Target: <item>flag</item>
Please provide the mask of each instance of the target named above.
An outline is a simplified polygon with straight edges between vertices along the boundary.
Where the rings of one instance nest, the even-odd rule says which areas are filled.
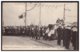
[[[23,15],[20,15],[19,17],[20,19],[23,18]]]

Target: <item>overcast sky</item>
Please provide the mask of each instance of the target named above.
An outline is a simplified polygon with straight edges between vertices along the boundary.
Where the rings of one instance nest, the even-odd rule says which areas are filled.
[[[13,2],[15,3],[3,3],[3,18],[4,26],[24,26],[25,25],[24,21],[25,17],[24,17],[21,19],[19,19],[19,17],[21,14],[25,15],[23,14],[25,11],[25,3],[17,3]],[[41,3],[41,23],[42,25],[55,24],[57,19],[59,18],[62,19],[64,14],[64,3]],[[27,17],[26,18],[27,22],[26,20],[27,24],[28,25],[33,24],[38,25],[39,24],[39,20],[40,12],[39,14],[40,10],[40,4],[38,3],[27,3],[27,10],[29,10],[31,11],[27,11]],[[77,3],[65,3],[65,21],[67,22],[71,22],[69,23],[73,22],[76,22],[77,20]],[[30,10],[31,8],[32,10]]]

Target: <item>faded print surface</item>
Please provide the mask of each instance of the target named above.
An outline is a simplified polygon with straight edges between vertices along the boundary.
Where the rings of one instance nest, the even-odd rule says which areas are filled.
[[[64,4],[65,4],[65,21],[70,23],[78,21],[77,20],[77,3],[46,3],[41,3],[41,23],[42,25],[55,24],[57,19],[59,18],[63,19],[64,15]],[[4,26],[24,26],[25,24],[24,23],[25,15],[24,18],[23,19],[19,19],[19,17],[22,13],[24,15],[23,13],[25,12],[25,3],[18,3],[12,2],[14,3],[3,3],[3,18]],[[27,15],[26,19],[27,21],[27,25],[33,24],[38,25],[39,23],[40,10],[40,6],[39,3],[27,3],[27,10],[31,9],[32,7],[33,9],[29,11],[27,11]]]
[[[78,19],[77,21],[78,17],[77,15],[78,13],[78,9],[77,11],[78,5],[77,7],[78,3],[76,2],[70,2],[72,3],[64,2],[65,3],[61,2],[50,2],[52,3],[48,2],[40,2],[42,3],[36,2],[38,3],[32,2],[19,2],[21,3],[17,2],[3,2],[2,5],[3,9],[2,7],[2,16],[3,14],[2,21],[2,34],[3,32],[2,37],[2,50],[74,50],[78,50],[78,40],[79,40],[78,37],[79,37],[78,34],[77,25]],[[72,37],[75,34],[78,35],[73,37],[73,42],[71,42],[72,38]],[[68,35],[70,34],[72,35],[69,40]],[[58,37],[58,36],[61,32],[62,33],[64,34],[60,34],[62,35]],[[57,29],[60,27],[59,32]],[[70,30],[68,31],[64,30],[66,29]],[[77,41],[77,43],[74,42],[74,40]],[[66,47],[66,45],[68,45],[68,49]],[[74,47],[72,44],[74,44],[75,43]],[[60,44],[61,41],[61,45],[57,45]],[[72,34],[70,33],[74,33]],[[65,47],[64,45],[65,43]],[[71,44],[68,44],[69,43]],[[74,48],[75,47],[77,48]]]

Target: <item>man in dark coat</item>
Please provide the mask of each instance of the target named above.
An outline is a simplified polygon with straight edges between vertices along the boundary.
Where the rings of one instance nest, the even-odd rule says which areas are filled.
[[[5,35],[8,35],[8,28],[6,26],[5,31]]]
[[[61,45],[62,33],[62,29],[60,25],[57,29],[57,36],[58,40],[57,38],[57,44],[60,45]]]
[[[73,27],[72,28],[72,42],[71,40],[74,50],[79,50],[79,35],[77,29],[77,27],[75,26]]]
[[[70,26],[66,26],[64,29],[63,36],[63,46],[67,49],[69,49],[69,47],[71,39],[71,28],[70,30],[71,27]]]
[[[40,30],[38,26],[36,26],[35,31],[35,36],[36,40],[39,40],[40,38]]]

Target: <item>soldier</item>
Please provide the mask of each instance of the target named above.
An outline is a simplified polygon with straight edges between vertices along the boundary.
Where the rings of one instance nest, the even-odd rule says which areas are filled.
[[[5,35],[7,35],[8,30],[6,26],[5,29]]]
[[[30,25],[28,28],[28,32],[29,38],[31,34],[30,29]]]
[[[10,25],[8,31],[9,35],[13,34],[11,32],[11,27]]]
[[[65,46],[65,27],[63,27],[62,30],[62,36],[63,42],[63,46]]]
[[[60,25],[57,29],[57,38],[58,36],[57,44],[60,45],[61,45],[62,33],[62,29]]]
[[[63,34],[63,46],[67,49],[69,49],[69,47],[71,39],[71,28],[68,24],[68,26],[65,26]]]
[[[34,26],[32,29],[32,38],[36,37],[35,36],[34,31]]]
[[[72,44],[74,48],[74,50],[79,50],[79,35],[77,29],[76,25],[75,27],[74,25],[72,28]]]
[[[47,39],[45,38],[46,34],[46,27],[44,27],[43,29],[43,33],[42,37],[43,35],[43,40]]]
[[[16,32],[17,30],[17,35],[19,35],[19,26],[17,26]]]
[[[28,36],[28,27],[26,27],[25,30],[25,36]]]
[[[37,25],[34,30],[35,34],[34,32],[35,39],[37,39]]]
[[[44,36],[43,35],[43,28],[41,26],[40,31],[40,37]]]
[[[13,25],[12,29],[13,27],[12,32],[14,36],[15,34],[15,30]]]
[[[5,34],[5,27],[3,27],[2,32],[4,36]]]
[[[19,25],[18,28],[18,33],[21,37],[21,29]]]
[[[34,35],[36,40],[40,39],[39,34],[39,27],[37,25],[34,30],[36,32],[34,34],[36,35]]]

